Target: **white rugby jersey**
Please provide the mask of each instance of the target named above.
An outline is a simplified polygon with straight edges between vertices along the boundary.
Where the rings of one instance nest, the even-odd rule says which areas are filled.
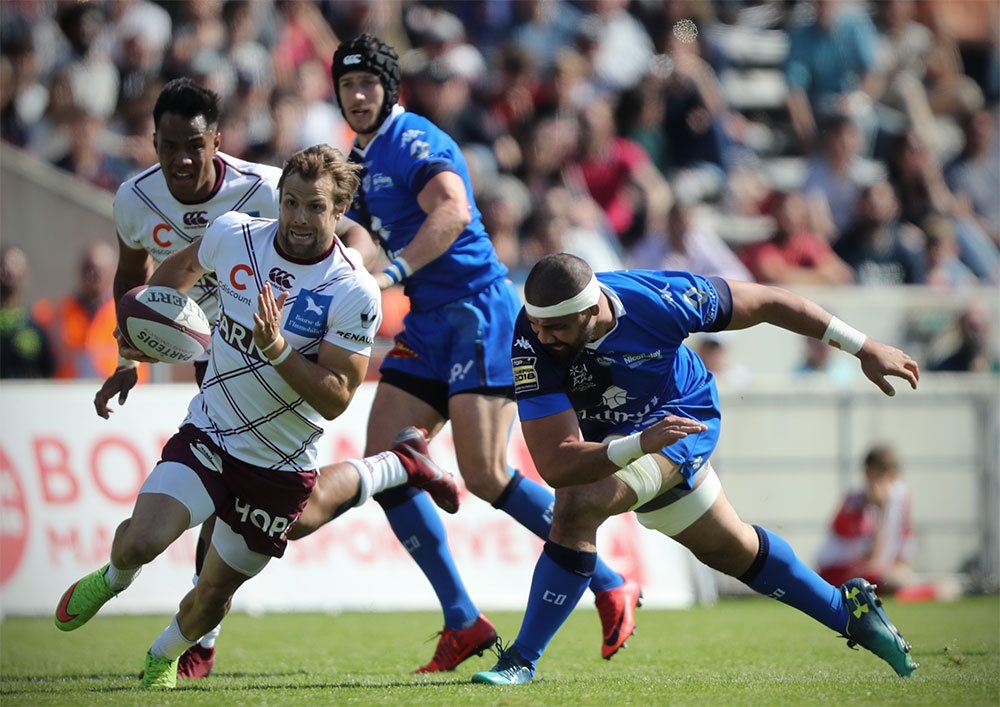
[[[277,218],[279,214],[278,182],[281,175],[280,168],[248,162],[217,151],[216,155],[219,177],[210,196],[203,202],[188,204],[178,201],[169,191],[159,163],[125,182],[119,187],[114,200],[114,217],[119,238],[130,248],[146,250],[158,263],[204,234],[207,226],[223,213],[236,211],[264,218]],[[213,273],[201,279],[188,293],[204,310],[210,322],[214,322],[217,314],[216,292],[217,282]]]
[[[252,465],[284,471],[307,471],[317,468],[316,443],[322,432],[322,416],[289,386],[253,343],[254,315],[258,310],[258,295],[268,280],[276,297],[283,291],[290,292],[282,312],[281,334],[299,352],[315,361],[323,340],[349,351],[370,355],[373,338],[381,322],[381,295],[373,276],[351,264],[339,239],[335,239],[331,253],[308,262],[282,254],[276,242],[278,221],[230,213],[217,218],[206,231],[198,251],[201,265],[218,275],[219,313],[213,333],[208,369],[199,394],[192,400],[184,423],[191,423],[208,433],[217,444],[233,456]]]

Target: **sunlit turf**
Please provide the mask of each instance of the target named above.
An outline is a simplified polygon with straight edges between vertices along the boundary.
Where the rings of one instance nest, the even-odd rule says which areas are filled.
[[[913,678],[901,679],[883,662],[867,652],[847,650],[846,641],[790,608],[765,599],[725,600],[714,606],[681,611],[638,611],[638,632],[611,662],[600,659],[600,629],[596,611],[577,611],[552,642],[531,685],[499,688],[468,683],[472,673],[492,667],[493,656],[474,657],[449,674],[410,675],[432,655],[440,618],[430,613],[232,615],[224,622],[214,673],[205,680],[183,681],[172,694],[139,691],[137,677],[146,650],[169,618],[97,616],[90,624],[68,635],[57,631],[50,618],[8,618],[0,624],[0,703],[6,705],[170,704],[175,705],[331,705],[335,704],[640,705],[1000,705],[1000,602],[997,597],[973,597],[949,604],[885,604],[890,616],[910,643],[921,667]],[[505,641],[514,639],[521,614],[496,612],[490,615]]]

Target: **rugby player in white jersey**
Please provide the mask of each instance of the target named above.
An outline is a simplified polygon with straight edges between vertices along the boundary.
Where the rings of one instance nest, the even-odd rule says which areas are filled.
[[[179,78],[166,83],[153,108],[154,144],[159,162],[119,186],[114,202],[114,213],[120,256],[113,285],[116,303],[130,289],[146,283],[155,265],[202,236],[209,224],[229,210],[267,218],[277,218],[279,168],[240,160],[218,151],[220,145],[218,96],[187,78]],[[107,420],[113,411],[108,402],[116,396],[122,405],[138,380],[138,360],[120,357],[118,366],[94,397],[96,413]],[[215,627],[182,657],[178,675],[187,678],[205,677],[211,671],[215,655],[215,642],[218,632]],[[190,294],[214,323],[218,309],[216,291],[218,284],[214,276],[207,275],[192,286]],[[196,549],[195,578],[197,582],[213,530],[214,516],[203,525]],[[208,352],[194,361],[195,380],[200,385],[206,371]]]
[[[119,259],[114,282],[115,301],[132,288],[146,283],[155,265],[200,237],[216,218],[230,210],[271,219],[278,217],[278,182],[282,171],[277,167],[240,160],[219,151],[220,144],[218,95],[187,78],[178,78],[165,85],[153,107],[154,142],[159,162],[122,184],[115,197],[114,212],[119,248]],[[116,396],[122,405],[138,380],[138,360],[148,360],[132,349],[130,358],[120,357],[118,367],[96,394],[94,402],[97,414],[107,420],[113,411],[108,402]],[[216,626],[182,657],[178,675],[183,678],[199,678],[209,675],[215,659]],[[214,324],[217,313],[217,279],[209,273],[193,286],[189,292]],[[195,560],[195,582],[199,575],[213,531],[214,517],[204,522],[198,539]],[[337,223],[337,236],[365,244],[371,242],[367,231],[347,218]],[[208,361],[208,352],[194,361],[194,378],[200,387]]]
[[[337,418],[346,408],[365,375],[373,336],[381,321],[380,291],[373,277],[352,262],[334,231],[359,184],[358,169],[330,146],[318,145],[296,153],[287,161],[279,181],[280,213],[278,221],[229,212],[213,221],[202,238],[168,257],[148,281],[187,292],[208,273],[219,274],[219,313],[205,378],[177,434],[164,445],[160,461],[143,485],[131,516],[117,528],[108,564],[73,584],[63,595],[56,612],[56,626],[69,632],[88,622],[104,604],[132,583],[143,565],[153,560],[184,532],[217,513],[217,520],[198,584],[181,601],[179,611],[147,653],[142,683],[145,688],[174,688],[180,656],[222,620],[238,587],[285,550],[288,532],[301,513],[318,474],[316,443],[322,432],[321,421]],[[391,451],[336,466],[354,506],[390,486],[408,483],[427,488],[426,439],[411,427],[401,435]],[[458,499],[453,480],[438,475],[432,482]]]

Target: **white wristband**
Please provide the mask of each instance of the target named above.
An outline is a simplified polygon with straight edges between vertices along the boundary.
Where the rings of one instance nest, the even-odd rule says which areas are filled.
[[[283,351],[275,358],[270,360],[271,366],[276,366],[284,362],[290,355],[293,349],[290,343],[285,342],[287,343]]]
[[[272,348],[283,338],[279,333],[279,336],[277,337],[265,347],[261,348],[258,347],[261,353],[265,353]]]
[[[829,344],[851,354],[857,354],[861,349],[867,339],[866,335],[850,326],[834,315],[831,320],[822,338],[822,342]]]
[[[119,354],[118,359],[117,368],[135,368],[139,366],[139,362],[137,361],[125,358],[120,355]]]
[[[618,439],[613,440],[607,444],[607,455],[610,460],[620,468],[623,468],[636,459],[644,455],[640,442],[641,433],[635,433]]]
[[[398,283],[413,274],[414,270],[405,259],[400,256],[392,260],[383,272],[389,277],[393,284]]]

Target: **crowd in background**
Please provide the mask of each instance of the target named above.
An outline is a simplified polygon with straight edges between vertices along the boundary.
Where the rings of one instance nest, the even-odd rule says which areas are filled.
[[[1000,141],[998,135],[1000,4],[986,0],[815,0],[482,0],[474,2],[339,0],[7,0],[0,5],[0,137],[108,191],[154,162],[152,105],[166,80],[189,75],[218,93],[223,99],[222,152],[278,166],[295,150],[325,141],[347,152],[352,136],[338,109],[328,68],[338,41],[363,32],[378,34],[396,47],[403,67],[402,104],[436,122],[460,144],[470,167],[476,200],[501,259],[517,281],[545,254],[565,250],[585,258],[597,271],[627,267],[674,269],[777,284],[884,285],[921,284],[947,292],[973,284],[1000,284]],[[35,317],[61,311],[55,297]]]

